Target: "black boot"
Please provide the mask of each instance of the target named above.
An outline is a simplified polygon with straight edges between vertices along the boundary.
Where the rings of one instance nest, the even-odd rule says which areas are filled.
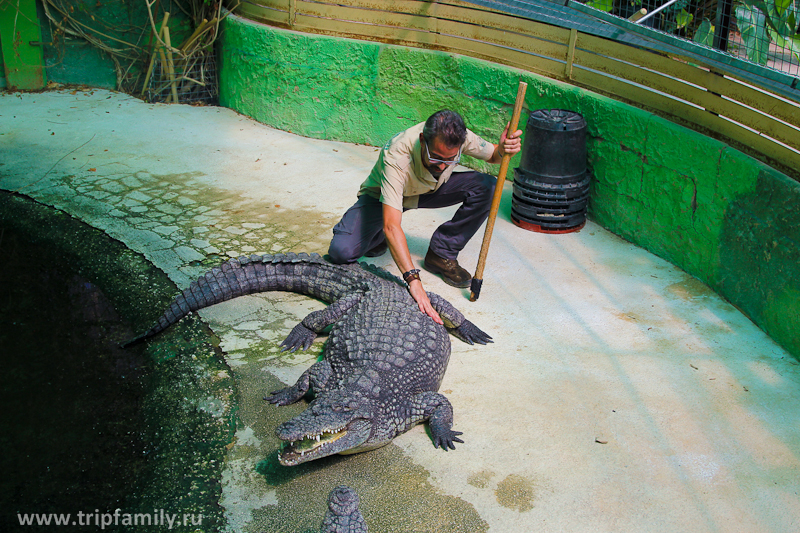
[[[440,274],[443,280],[448,284],[455,287],[462,288],[469,287],[472,278],[471,274],[460,266],[457,261],[443,258],[434,253],[429,249],[424,260],[424,267],[429,271],[435,274]]]

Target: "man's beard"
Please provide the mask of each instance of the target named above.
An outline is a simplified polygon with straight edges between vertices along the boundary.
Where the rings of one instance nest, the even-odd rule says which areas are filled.
[[[442,174],[443,174],[444,170],[440,170],[435,168],[427,167],[426,168],[433,177],[434,179],[438,180]]]

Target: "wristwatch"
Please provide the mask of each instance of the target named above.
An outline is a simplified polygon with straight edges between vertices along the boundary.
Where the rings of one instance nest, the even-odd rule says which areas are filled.
[[[408,284],[410,284],[410,282],[416,279],[416,280],[420,280],[420,275],[419,277],[420,270],[418,269],[413,269],[406,272],[402,274],[404,281]]]

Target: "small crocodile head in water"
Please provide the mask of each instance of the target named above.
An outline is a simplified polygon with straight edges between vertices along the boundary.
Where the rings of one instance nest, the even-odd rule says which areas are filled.
[[[307,410],[277,427],[276,434],[283,442],[279,457],[280,463],[285,466],[291,466],[335,454],[349,454],[376,448],[389,442],[370,443],[374,415],[372,401],[356,392],[344,390],[338,390],[322,393],[312,402]]]

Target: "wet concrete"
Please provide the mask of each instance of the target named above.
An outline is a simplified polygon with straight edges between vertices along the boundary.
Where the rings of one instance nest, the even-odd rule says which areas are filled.
[[[732,306],[679,269],[590,223],[579,233],[554,236],[526,232],[509,223],[510,193],[508,189],[495,230],[480,299],[470,304],[467,293],[422,272],[427,289],[443,295],[496,340],[489,346],[467,346],[453,338],[453,354],[442,388],[455,408],[455,429],[464,432],[465,443],[449,453],[434,449],[423,427],[414,428],[383,449],[359,455],[330,458],[292,469],[277,466],[274,427],[304,407],[267,407],[260,398],[266,391],[294,381],[321,351],[322,338],[305,354],[280,354],[277,346],[293,325],[322,303],[301,296],[281,293],[244,297],[199,313],[219,337],[239,393],[239,428],[225,461],[221,502],[231,531],[312,531],[322,520],[327,492],[340,483],[350,484],[361,496],[363,516],[375,531],[790,531],[800,529],[800,365]],[[293,251],[325,252],[333,224],[354,199],[357,188],[374,163],[376,148],[307,139],[268,128],[225,109],[148,104],[108,91],[61,91],[37,94],[5,94],[0,97],[0,186],[63,210],[118,239],[153,262],[181,288],[210,265],[239,254]],[[408,212],[403,219],[413,257],[422,260],[430,233],[452,210]],[[475,238],[459,259],[473,270],[481,242]],[[397,273],[388,255],[373,262]]]

